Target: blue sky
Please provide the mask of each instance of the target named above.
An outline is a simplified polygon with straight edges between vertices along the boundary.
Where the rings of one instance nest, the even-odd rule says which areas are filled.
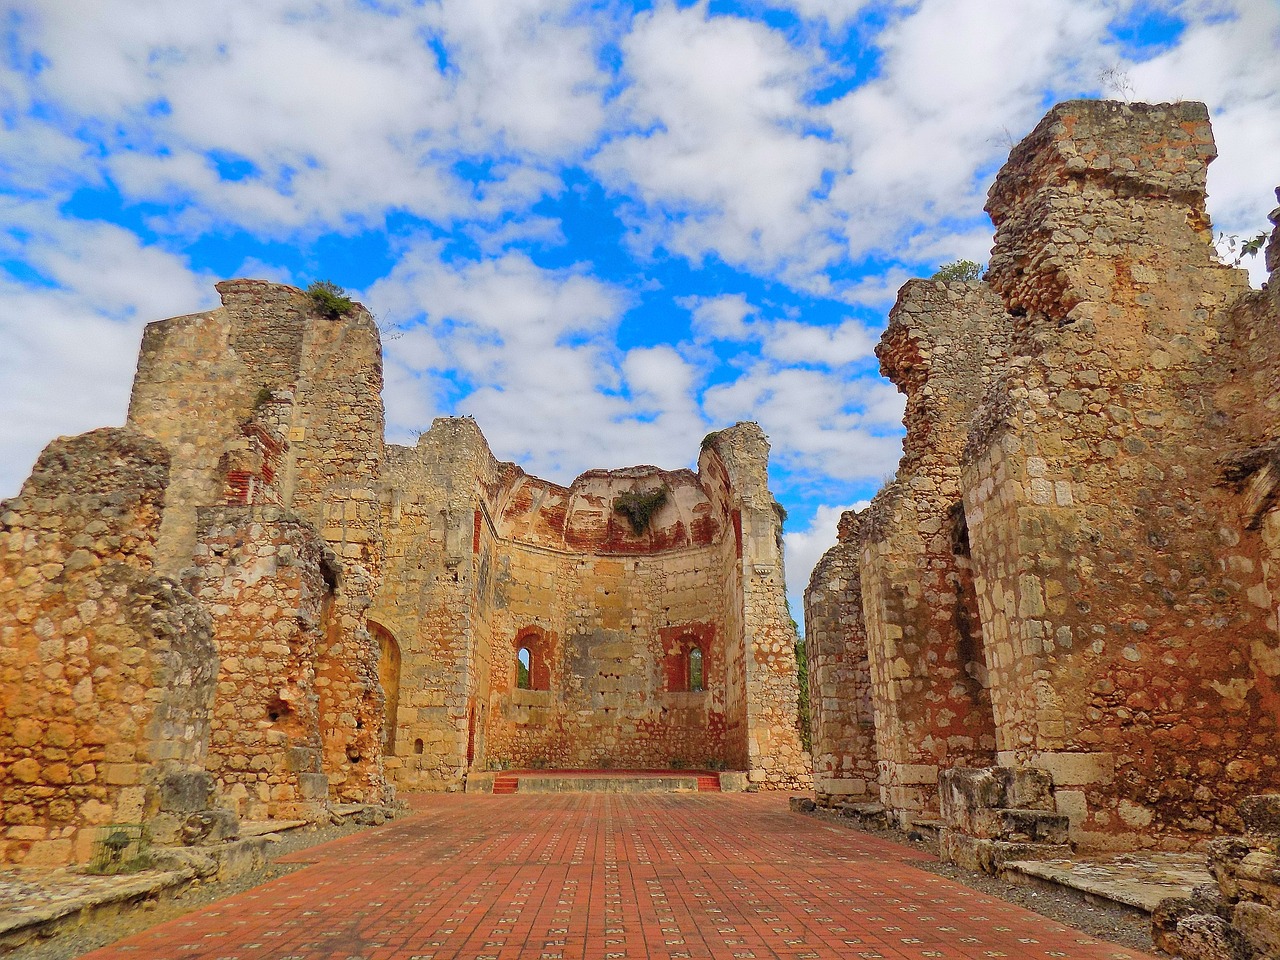
[[[1250,236],[1265,228],[1280,170],[1280,5],[1272,0],[996,0],[677,2],[259,0],[252,4],[186,4],[125,0],[80,4],[0,0],[0,205],[0,496],[15,493],[40,448],[55,436],[122,422],[143,323],[212,306],[216,280],[247,275],[300,284],[329,278],[358,294],[385,329],[388,437],[408,443],[439,414],[474,414],[498,456],[563,484],[590,467],[693,465],[702,435],[741,419],[759,420],[773,442],[772,485],[788,511],[788,564],[793,606],[842,509],[872,496],[900,456],[902,399],[878,374],[873,348],[899,285],[960,257],[986,262],[992,235],[983,197],[1005,155],[1054,101],[1083,95],[1208,102],[1222,155],[1210,172],[1210,209],[1219,230]]]

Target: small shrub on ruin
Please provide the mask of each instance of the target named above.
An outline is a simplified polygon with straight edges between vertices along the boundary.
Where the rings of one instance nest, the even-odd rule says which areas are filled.
[[[983,269],[981,265],[971,260],[963,259],[944,264],[932,275],[930,279],[949,282],[954,281],[970,282],[980,280],[982,276]]]
[[[666,503],[668,495],[666,487],[660,487],[645,491],[629,491],[616,497],[613,503],[613,510],[624,515],[627,519],[634,534],[639,535],[646,530],[653,516]]]
[[[320,280],[312,283],[306,290],[314,308],[318,313],[331,319],[335,319],[349,312],[354,306],[353,300],[346,295],[346,291],[340,286],[327,280]]]

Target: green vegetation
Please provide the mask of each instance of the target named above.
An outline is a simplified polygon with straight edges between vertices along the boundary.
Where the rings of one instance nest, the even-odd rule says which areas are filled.
[[[963,259],[944,264],[931,276],[931,280],[952,281],[976,281],[981,279],[983,270],[981,265],[973,261]]]
[[[1256,256],[1264,248],[1269,237],[1268,232],[1261,232],[1250,238],[1244,239],[1238,235],[1219,233],[1218,244],[1226,249],[1232,257],[1231,265],[1239,268],[1246,256]]]
[[[801,743],[804,750],[811,752],[812,746],[811,713],[809,691],[807,654],[803,638],[798,637],[795,647],[795,653],[797,665],[798,705],[798,713]],[[793,619],[792,624],[798,631],[798,627]]]
[[[628,520],[635,535],[641,535],[647,528],[653,515],[668,501],[668,491],[664,486],[644,491],[628,491],[617,496],[613,503],[613,510],[624,515]]]
[[[345,290],[340,286],[327,280],[314,281],[307,289],[306,292],[317,312],[331,319],[335,319],[349,312],[354,306],[353,300],[347,296]]]

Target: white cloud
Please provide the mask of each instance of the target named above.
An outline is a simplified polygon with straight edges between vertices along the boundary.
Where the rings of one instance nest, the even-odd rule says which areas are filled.
[[[709,388],[704,394],[703,407],[714,423],[729,423],[745,419],[757,420],[771,439],[774,463],[780,468],[807,476],[818,476],[847,483],[878,478],[893,470],[901,454],[900,425],[904,404],[891,385],[872,378],[850,379],[838,372],[780,367],[761,361],[750,368],[735,381]]]
[[[370,287],[367,301],[392,324],[409,325],[405,337],[387,341],[389,379],[388,420],[400,434],[427,426],[428,396],[451,389],[463,392],[452,408],[476,417],[497,455],[549,479],[567,482],[584,469],[649,462],[668,467],[687,465],[697,458],[696,442],[709,428],[698,408],[694,390],[701,374],[699,365],[667,345],[619,351],[614,342],[615,327],[629,300],[623,292],[575,270],[544,270],[519,253],[484,260],[445,264],[436,245],[423,243],[406,254],[389,276]]]
[[[207,219],[246,224],[261,232],[379,220],[391,208],[445,221],[488,207],[490,215],[525,207],[560,183],[544,165],[573,156],[594,142],[605,119],[604,88],[609,79],[596,58],[609,24],[579,19],[568,1],[360,5],[327,0],[270,0],[243,7],[208,5],[181,7],[152,0],[75,5],[26,5],[22,18],[25,53],[47,61],[37,75],[5,78],[14,102],[52,104],[44,130],[46,166],[71,164],[65,131],[106,142],[106,158],[84,166],[84,177],[108,172],[130,198],[197,207]],[[469,157],[487,164],[486,183],[476,192],[454,172],[454,163]],[[224,174],[220,162],[238,168]]]
[[[38,453],[53,437],[124,422],[143,324],[152,320],[214,306],[218,302],[211,277],[193,272],[181,258],[142,243],[133,233],[108,223],[63,220],[44,204],[9,201],[2,209],[3,221],[25,238],[17,246],[11,234],[0,234],[0,256],[19,255],[45,279],[23,281],[0,273],[0,381],[6,385],[0,396],[0,497],[15,494]]]
[[[793,615],[803,630],[803,596],[813,569],[823,554],[837,543],[837,527],[842,514],[849,510],[862,510],[870,504],[864,500],[851,505],[838,506],[820,505],[815,511],[807,528],[787,531],[784,535],[785,560],[787,591]]]
[[[813,69],[810,52],[800,51],[762,24],[732,17],[709,17],[704,3],[681,9],[669,3],[637,18],[623,43],[624,71],[631,84],[621,98],[635,131],[604,144],[592,166],[612,189],[633,194],[644,204],[653,239],[696,261],[709,253],[755,270],[800,269],[810,273],[829,260],[835,250],[825,231],[830,217],[820,198],[824,173],[838,156],[821,134],[819,114],[804,103]]]
[[[696,337],[711,340],[744,341],[752,338],[753,332],[750,328],[751,318],[757,311],[742,294],[726,294],[717,296],[677,298],[677,304],[691,312],[692,330]]]

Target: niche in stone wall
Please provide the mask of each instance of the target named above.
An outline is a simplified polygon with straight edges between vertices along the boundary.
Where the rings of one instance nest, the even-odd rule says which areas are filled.
[[[374,622],[370,621],[367,627],[379,645],[379,679],[385,698],[385,708],[382,735],[382,746],[384,755],[394,755],[395,751],[401,668],[401,654],[399,645],[389,630]]]

